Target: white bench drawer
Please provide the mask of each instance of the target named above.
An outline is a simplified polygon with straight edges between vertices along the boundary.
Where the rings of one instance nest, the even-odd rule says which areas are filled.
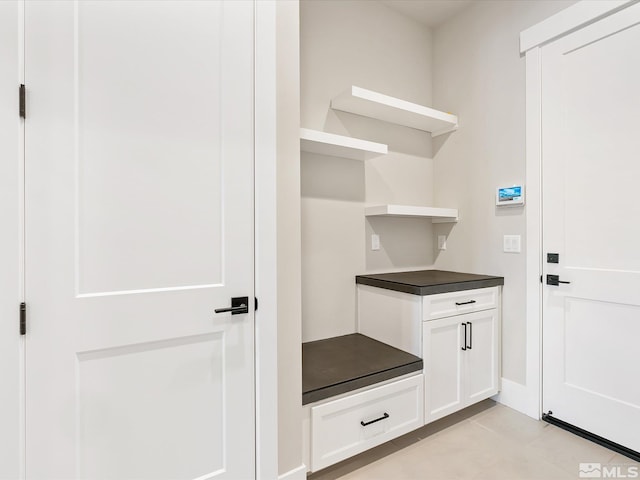
[[[423,426],[423,375],[419,374],[408,378],[315,406],[311,407],[311,471],[316,471]]]
[[[440,294],[428,295],[423,297],[423,321],[425,321],[478,311],[492,309],[498,307],[499,295],[499,287],[486,288],[471,290],[467,290]]]

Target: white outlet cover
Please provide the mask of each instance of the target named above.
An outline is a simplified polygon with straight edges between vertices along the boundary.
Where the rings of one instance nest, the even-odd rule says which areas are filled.
[[[380,239],[379,235],[375,234],[372,234],[371,237],[371,250],[375,251],[380,250]]]
[[[438,235],[437,237],[438,249],[441,250],[446,250],[446,235]]]

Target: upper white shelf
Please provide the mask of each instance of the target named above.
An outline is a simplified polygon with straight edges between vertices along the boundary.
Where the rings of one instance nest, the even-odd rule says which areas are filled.
[[[349,90],[334,98],[331,102],[331,108],[377,119],[430,132],[433,137],[456,130],[458,125],[458,119],[456,115],[451,114],[375,92],[353,85]]]
[[[424,207],[418,206],[394,205],[379,205],[377,206],[369,206],[365,208],[365,216],[390,216],[416,218],[431,218],[433,223],[454,223],[458,221],[458,210],[449,208]]]
[[[387,145],[377,143],[329,133],[308,129],[300,128],[300,145],[302,151],[319,154],[361,160],[365,160],[382,155],[386,155],[388,149]]]

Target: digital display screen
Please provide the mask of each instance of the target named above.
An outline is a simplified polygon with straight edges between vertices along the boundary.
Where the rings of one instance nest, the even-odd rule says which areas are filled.
[[[517,198],[522,196],[522,186],[515,186],[513,187],[499,188],[499,202],[507,201],[511,201]]]
[[[515,185],[508,187],[500,187],[496,189],[496,206],[520,206],[524,205],[524,185]]]

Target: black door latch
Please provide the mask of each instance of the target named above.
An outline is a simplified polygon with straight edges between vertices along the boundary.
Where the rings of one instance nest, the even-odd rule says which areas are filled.
[[[559,277],[559,275],[552,275],[548,274],[546,277],[546,284],[549,285],[554,286],[558,286],[561,284],[569,284],[572,282],[566,281],[561,281]]]

